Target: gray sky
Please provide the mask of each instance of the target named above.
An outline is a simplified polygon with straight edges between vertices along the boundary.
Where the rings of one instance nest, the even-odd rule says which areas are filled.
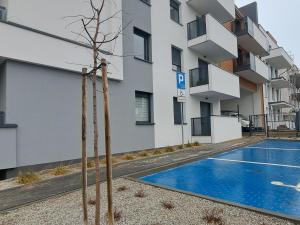
[[[274,36],[280,46],[284,47],[287,52],[291,52],[295,59],[295,64],[300,67],[300,47],[299,43],[300,37],[300,21],[299,14],[300,4],[300,0],[284,0],[286,1],[278,0],[256,0],[258,4],[259,23],[268,31]],[[253,2],[254,0],[235,0],[236,5],[240,7],[249,3]]]

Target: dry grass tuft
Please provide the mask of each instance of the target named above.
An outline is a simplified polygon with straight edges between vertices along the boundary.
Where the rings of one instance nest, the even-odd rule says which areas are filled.
[[[225,223],[222,217],[223,209],[214,208],[210,210],[205,210],[202,218],[205,222],[209,224],[220,225],[225,225]]]
[[[200,146],[200,143],[196,141],[193,143],[193,146]]]
[[[37,182],[40,181],[40,177],[35,173],[31,172],[26,172],[24,173],[20,173],[17,178],[17,183],[20,184],[26,185],[27,184],[32,184]]]
[[[170,210],[174,209],[175,207],[173,203],[169,201],[165,201],[161,202],[161,203],[163,207],[164,208]]]
[[[119,211],[116,209],[115,208],[113,214],[114,212],[113,217],[114,215],[114,221],[115,221],[117,222],[121,220],[122,216],[122,211]]]
[[[55,168],[51,171],[51,174],[55,176],[61,176],[66,174],[70,172],[67,168],[68,167],[66,167],[62,165],[59,166]]]
[[[140,157],[148,157],[149,155],[149,153],[145,151],[141,152],[139,152],[138,155]]]
[[[140,190],[134,194],[135,197],[142,198],[146,197],[146,195],[143,190]]]
[[[157,151],[156,149],[153,153],[153,155],[161,155],[162,153],[162,151],[157,149]]]
[[[187,147],[189,148],[194,146],[189,142],[187,143],[189,144],[184,145]]]
[[[89,199],[88,202],[89,205],[96,205],[96,200],[94,199]]]
[[[164,152],[169,153],[176,151],[175,150],[173,147],[169,146],[165,148],[164,151]]]
[[[182,145],[178,145],[178,149],[183,149],[184,147]]]
[[[118,193],[119,192],[122,192],[127,190],[130,189],[126,186],[121,186],[117,188]]]
[[[112,160],[112,164],[115,164],[119,162],[119,160],[118,160],[114,157],[112,157],[111,160]],[[106,158],[102,158],[104,159],[100,160],[100,164],[105,165],[106,165]]]
[[[114,221],[117,222],[121,220],[122,216],[122,211],[119,211],[115,208],[113,212]],[[108,213],[106,213],[106,218],[108,218]]]
[[[87,168],[94,168],[95,167],[95,163],[94,160],[91,160],[87,162]]]
[[[122,159],[127,161],[132,160],[136,159],[135,158],[135,156],[131,154],[126,154],[122,156]]]

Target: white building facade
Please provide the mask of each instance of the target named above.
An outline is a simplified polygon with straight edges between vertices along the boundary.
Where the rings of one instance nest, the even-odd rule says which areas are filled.
[[[240,112],[246,116],[265,113],[264,87],[270,80],[268,67],[263,57],[269,57],[270,51],[269,40],[253,17],[251,5],[243,9],[237,9],[233,0],[169,0],[161,1],[139,0],[118,1],[106,5],[104,18],[118,11],[118,18],[107,23],[103,28],[104,32],[111,32],[123,25],[124,31],[117,41],[104,46],[103,51],[124,57],[105,56],[110,63],[109,69],[110,101],[113,154],[182,144],[182,129],[183,125],[184,142],[216,143],[242,138],[241,121],[236,117],[228,116],[225,112]],[[78,34],[82,29],[79,23],[72,23],[72,15],[87,15],[89,5],[83,0],[61,0],[58,5],[49,0],[31,0],[26,2],[18,0],[0,0],[0,136],[0,176],[5,177],[12,170],[75,160],[80,158],[81,134],[81,68],[91,64],[91,50]],[[186,73],[186,92],[184,104],[177,99],[176,76],[177,72]],[[104,148],[103,133],[102,94],[98,92],[99,105],[100,149]],[[89,99],[89,123],[88,142],[89,156],[92,156],[92,107]],[[89,96],[91,100],[91,86],[89,82]],[[97,87],[101,89],[101,79]],[[245,21],[248,26],[244,29]]]

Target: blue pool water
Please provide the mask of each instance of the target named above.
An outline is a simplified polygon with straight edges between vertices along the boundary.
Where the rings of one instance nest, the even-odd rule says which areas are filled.
[[[198,161],[140,178],[144,181],[165,187],[182,190],[196,194],[204,195],[218,199],[253,207],[275,212],[300,219],[300,142],[294,142],[269,140],[253,145],[236,149],[232,151],[218,155],[212,158]]]

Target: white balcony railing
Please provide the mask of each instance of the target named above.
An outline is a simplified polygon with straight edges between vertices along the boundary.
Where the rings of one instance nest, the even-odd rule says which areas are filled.
[[[210,60],[214,62],[219,62],[224,60],[229,59],[237,58],[237,39],[235,35],[224,27],[224,26],[213,17],[209,14],[200,17],[196,20],[191,22],[187,25],[188,39],[188,47],[192,50],[206,57]]]
[[[197,11],[200,15],[203,15],[209,13],[219,20],[222,23],[233,20],[235,17],[235,7],[234,0],[186,0],[187,4]]]
[[[243,17],[245,18],[238,19],[233,22],[234,33],[238,36],[238,44],[244,48],[242,49],[244,49],[257,55],[264,56],[268,56],[270,51],[269,47],[269,43],[266,36],[263,33],[255,23],[248,17]]]
[[[234,69],[237,74],[254,83],[258,84],[263,83],[269,81],[269,69],[267,65],[259,58],[251,53],[247,52],[245,52],[240,55],[236,62],[235,69]]]
[[[277,47],[279,48],[271,49],[270,51],[270,55],[263,58],[265,60],[273,67],[277,69],[284,69],[291,68],[293,65],[293,58],[281,47]]]
[[[240,98],[240,90],[239,81],[239,77],[211,64],[206,64],[208,65],[203,65],[199,68],[194,69],[190,71],[190,95],[194,95],[217,98],[221,100],[236,98]]]

